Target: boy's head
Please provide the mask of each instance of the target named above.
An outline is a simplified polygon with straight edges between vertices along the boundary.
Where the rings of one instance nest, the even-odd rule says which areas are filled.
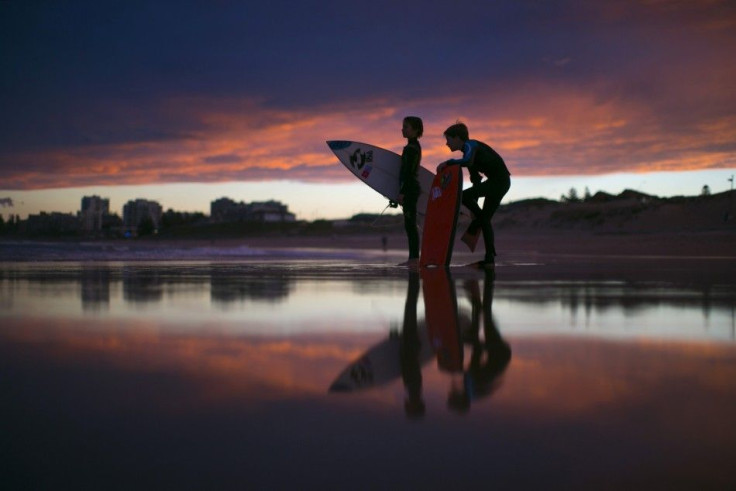
[[[414,130],[416,138],[420,138],[423,134],[423,122],[420,117],[412,116],[408,116],[404,118],[403,123],[404,126],[410,126]],[[404,136],[407,137],[406,133]]]
[[[467,126],[463,123],[459,122],[445,129],[444,136],[446,137],[447,145],[451,151],[461,150],[464,143],[469,140],[469,132]]]

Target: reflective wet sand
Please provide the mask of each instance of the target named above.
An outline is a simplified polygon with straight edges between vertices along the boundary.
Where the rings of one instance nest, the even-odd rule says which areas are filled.
[[[447,275],[428,276],[393,267],[395,257],[312,257],[221,261],[160,261],[3,263],[0,279],[0,367],[2,458],[12,488],[282,488],[327,486],[333,488],[576,488],[728,488],[735,482],[736,428],[731,422],[736,401],[736,285],[729,277],[733,262],[724,258],[663,261],[524,256],[500,265],[494,275],[454,266]]]

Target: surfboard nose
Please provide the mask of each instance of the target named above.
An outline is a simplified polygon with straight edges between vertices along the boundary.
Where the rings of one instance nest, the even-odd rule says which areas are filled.
[[[330,149],[334,150],[338,150],[346,148],[350,146],[352,142],[348,141],[334,140],[332,141],[328,141],[326,142],[330,148]]]

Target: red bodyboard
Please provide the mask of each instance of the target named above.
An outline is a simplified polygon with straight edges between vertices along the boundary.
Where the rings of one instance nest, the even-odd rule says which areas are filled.
[[[462,168],[457,165],[447,166],[447,167],[435,176],[430,189],[426,211],[422,240],[422,245],[420,259],[420,266],[448,266],[451,259],[457,220],[461,202],[462,186]]]

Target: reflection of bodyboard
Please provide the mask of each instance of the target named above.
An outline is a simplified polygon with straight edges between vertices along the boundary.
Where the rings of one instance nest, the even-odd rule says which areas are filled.
[[[425,310],[425,318],[429,340],[436,354],[439,368],[449,372],[461,372],[463,368],[463,350],[459,332],[456,293],[452,279],[447,270],[443,268],[434,268],[421,270]]]
[[[450,263],[457,219],[461,201],[462,185],[462,171],[459,165],[446,166],[441,173],[435,176],[430,189],[423,232],[420,260],[420,266],[446,266]]]
[[[365,143],[349,141],[326,141],[329,147],[345,167],[366,184],[390,200],[398,202],[399,190],[399,174],[401,166],[401,156],[388,150]],[[426,210],[429,192],[434,176],[432,172],[422,166],[418,168],[418,179],[421,191],[417,204],[418,221],[422,221]]]
[[[401,362],[401,333],[392,333],[389,338],[375,345],[344,369],[330,386],[329,392],[351,392],[376,387],[387,384],[401,377],[402,373]],[[427,331],[420,322],[418,331],[420,338],[421,349],[419,353],[419,363],[423,364],[429,361],[433,356],[433,352],[427,337]]]

